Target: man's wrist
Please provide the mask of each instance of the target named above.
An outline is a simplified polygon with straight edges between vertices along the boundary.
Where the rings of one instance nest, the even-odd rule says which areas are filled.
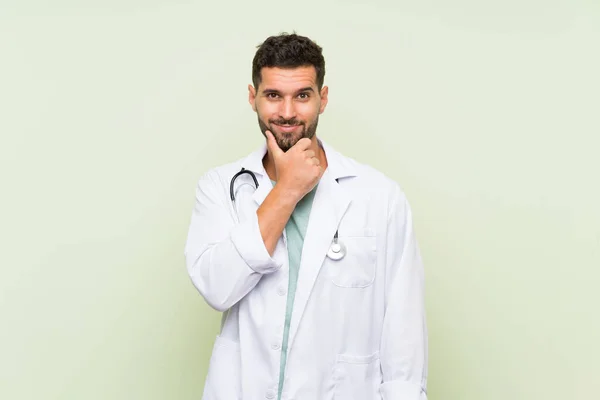
[[[294,190],[286,187],[282,184],[277,183],[272,190],[274,191],[279,203],[286,208],[289,207],[292,209],[294,209],[296,205],[300,200],[302,198],[301,194]]]

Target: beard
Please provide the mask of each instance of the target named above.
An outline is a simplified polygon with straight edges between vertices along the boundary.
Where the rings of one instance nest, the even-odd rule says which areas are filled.
[[[271,120],[268,121],[268,125],[263,122],[259,115],[258,118],[258,124],[263,135],[266,139],[266,131],[269,130],[273,135],[280,149],[285,152],[295,145],[300,139],[305,138],[312,139],[316,133],[318,122],[318,116],[308,127],[305,121],[300,121],[294,118],[287,120],[283,119]],[[278,132],[275,130],[273,125],[282,125],[301,126],[300,132]]]

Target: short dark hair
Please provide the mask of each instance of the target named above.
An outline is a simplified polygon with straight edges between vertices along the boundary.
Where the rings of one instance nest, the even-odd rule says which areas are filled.
[[[258,49],[254,57],[252,67],[252,79],[255,88],[258,88],[261,81],[261,70],[265,67],[294,68],[305,66],[314,66],[316,71],[317,85],[320,91],[324,83],[325,69],[325,62],[322,52],[322,48],[309,38],[292,33],[282,33],[276,36],[270,36],[261,44],[256,48]]]

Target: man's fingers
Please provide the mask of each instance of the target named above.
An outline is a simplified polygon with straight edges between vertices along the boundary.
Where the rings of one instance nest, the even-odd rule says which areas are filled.
[[[323,167],[320,165],[318,166],[319,170],[319,179],[323,176],[325,171]]]
[[[314,157],[310,158],[305,159],[305,162],[308,164],[306,165],[315,166],[320,166],[320,161],[318,158]]]
[[[310,139],[307,138],[303,138],[299,140],[294,146],[297,150],[302,151],[306,150],[311,146],[312,142]]]
[[[305,152],[305,156],[308,158],[312,158],[316,156],[315,152],[312,150],[306,150]]]
[[[267,144],[268,148],[275,158],[276,157],[277,157],[284,153],[283,152],[277,143],[273,135],[270,131],[266,130],[265,134],[267,138]]]

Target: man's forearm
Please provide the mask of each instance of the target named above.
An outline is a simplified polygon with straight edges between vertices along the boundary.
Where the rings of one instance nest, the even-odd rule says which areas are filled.
[[[290,191],[276,185],[265,199],[257,211],[258,220],[261,233],[266,248],[272,257],[277,243],[282,234],[285,227],[298,201],[295,195]]]

